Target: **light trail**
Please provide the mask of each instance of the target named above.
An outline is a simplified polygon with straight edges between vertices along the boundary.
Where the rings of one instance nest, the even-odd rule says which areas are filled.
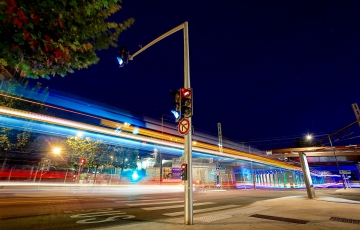
[[[12,116],[41,122],[83,130],[127,139],[139,141],[143,142],[144,141],[164,146],[181,149],[184,149],[183,138],[167,134],[162,134],[158,132],[147,130],[139,127],[139,134],[133,134],[122,132],[116,132],[112,129],[97,126],[69,120],[54,117],[10,108],[6,107],[0,106],[0,114]],[[300,170],[300,168],[274,159],[270,159],[260,156],[227,148],[223,148],[223,153],[218,152],[218,146],[199,142],[198,141],[192,150],[220,157],[226,157],[243,160],[252,161],[264,164],[283,168],[293,170]],[[134,127],[122,125],[122,130],[133,132]],[[115,122],[114,122],[116,124],[120,124]]]

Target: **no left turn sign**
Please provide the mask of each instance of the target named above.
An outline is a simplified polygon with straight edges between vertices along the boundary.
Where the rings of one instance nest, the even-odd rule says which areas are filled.
[[[188,132],[190,128],[190,120],[186,118],[184,118],[180,120],[178,127],[178,132],[183,135],[186,135]]]

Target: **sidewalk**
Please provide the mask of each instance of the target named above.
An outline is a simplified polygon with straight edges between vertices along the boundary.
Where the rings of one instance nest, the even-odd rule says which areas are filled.
[[[165,219],[153,222],[130,223],[125,225],[120,225],[100,229],[113,230],[129,229],[136,230],[164,230],[191,229],[195,230],[199,229],[214,230],[224,229],[228,230],[249,229],[273,230],[289,229],[293,230],[298,229],[321,229],[326,230],[345,229],[349,230],[354,229],[360,230],[360,201],[353,201],[344,199],[329,197],[325,197],[317,198],[312,200],[307,198],[307,196],[293,196],[256,202],[248,206],[220,212],[219,211],[205,214],[196,214],[194,218],[194,225],[184,225],[184,217],[178,218]],[[340,189],[335,191],[335,194],[345,193],[360,196],[360,189]],[[338,222],[340,221],[349,221],[347,222]]]

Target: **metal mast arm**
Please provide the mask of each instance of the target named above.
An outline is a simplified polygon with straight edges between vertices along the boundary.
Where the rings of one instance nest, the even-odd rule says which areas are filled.
[[[182,24],[172,29],[155,39],[143,47],[132,55],[129,55],[129,60],[133,60],[133,58],[148,48],[161,40],[178,31],[184,29],[184,27],[185,23]]]

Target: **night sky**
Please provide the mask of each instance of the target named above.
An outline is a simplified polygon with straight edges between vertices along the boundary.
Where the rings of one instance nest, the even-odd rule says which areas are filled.
[[[189,22],[190,66],[191,85],[194,90],[194,110],[193,123],[195,130],[217,136],[217,123],[221,122],[224,137],[236,141],[243,142],[264,149],[290,147],[295,137],[302,137],[309,132],[321,138],[325,134],[334,132],[354,121],[355,117],[351,107],[352,103],[360,103],[359,91],[360,61],[360,1],[229,1],[205,1],[123,0],[122,9],[111,19],[120,22],[130,17],[136,18],[134,25],[120,35],[118,44],[127,47],[131,54],[140,49],[139,45],[145,45],[157,37],[185,21]],[[173,97],[168,92],[183,87],[183,32],[179,31],[143,52],[120,69],[116,59],[118,48],[113,48],[99,52],[100,62],[87,69],[78,71],[63,78],[58,76],[50,80],[41,80],[53,90],[60,91],[127,110],[136,115],[152,117],[160,120],[162,114],[171,114]],[[352,139],[337,143],[338,145],[359,143],[359,132],[360,128],[357,124],[353,129]]]

